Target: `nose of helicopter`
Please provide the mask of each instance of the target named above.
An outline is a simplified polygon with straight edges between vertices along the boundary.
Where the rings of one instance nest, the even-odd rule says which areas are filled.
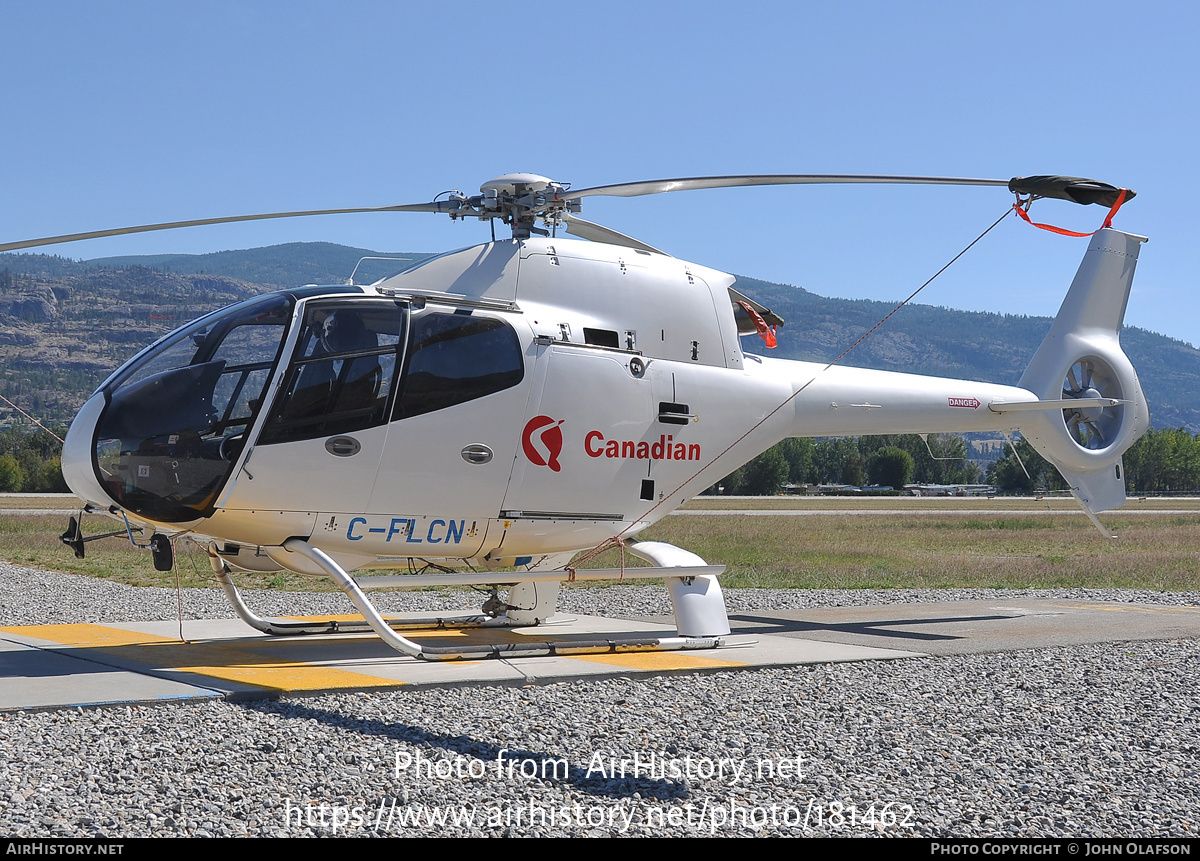
[[[84,501],[105,508],[115,505],[141,521],[162,524],[184,524],[210,517],[262,402],[266,386],[279,359],[295,300],[290,294],[266,294],[217,311],[168,334],[120,367],[80,410],[65,440],[61,464],[69,488]]]
[[[62,473],[70,489],[77,497],[86,502],[107,507],[117,503],[105,491],[97,479],[93,466],[92,442],[95,437],[96,427],[105,405],[104,395],[98,392],[88,400],[72,422],[64,442],[61,458]]]

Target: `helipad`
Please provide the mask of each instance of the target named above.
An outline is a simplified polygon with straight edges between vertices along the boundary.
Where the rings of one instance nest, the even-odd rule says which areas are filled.
[[[220,698],[248,699],[421,686],[545,683],[606,676],[740,670],[821,663],[917,658],[937,654],[1015,650],[1057,645],[1200,636],[1200,607],[1173,607],[1062,600],[1014,601],[1010,600],[731,613],[734,632],[723,648],[697,651],[643,652],[428,662],[398,654],[373,635],[271,637],[257,633],[236,620],[196,621],[175,621],[98,625],[86,624],[0,627],[0,710],[48,709]],[[448,637],[486,643],[669,636],[673,626],[649,619],[636,621],[582,616],[539,628],[407,630],[404,635],[424,645],[446,644]]]

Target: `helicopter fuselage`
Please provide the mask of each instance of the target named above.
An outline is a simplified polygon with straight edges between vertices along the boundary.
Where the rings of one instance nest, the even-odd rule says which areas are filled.
[[[307,287],[261,297],[216,312],[161,339],[114,373],[80,411],[64,446],[64,472],[74,492],[92,504],[169,533],[187,530],[212,539],[238,568],[306,568],[282,545],[301,537],[349,569],[386,565],[411,557],[478,561],[489,567],[527,564],[534,557],[585,549],[619,534],[633,535],[787,436],[1018,430],[1020,413],[995,411],[996,404],[1036,402],[1039,396],[1025,388],[765,358],[743,352],[729,275],[660,254],[594,242],[535,238],[495,242],[431,258],[369,287]]]

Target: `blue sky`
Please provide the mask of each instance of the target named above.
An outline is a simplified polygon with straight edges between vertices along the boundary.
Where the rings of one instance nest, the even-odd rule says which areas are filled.
[[[1091,177],[1138,190],[1115,226],[1152,238],[1144,248],[1126,322],[1200,344],[1200,316],[1188,250],[1197,219],[1186,195],[1195,185],[1198,6],[1182,3],[668,3],[547,4],[352,2],[0,2],[5,121],[0,128],[0,242],[123,225],[251,212],[426,201],[450,187],[473,193],[484,180],[512,171],[538,172],[579,187],[660,177],[739,173],[882,173],[992,177],[1052,173]],[[641,199],[589,199],[582,214],[693,262],[837,296],[894,300],[906,295],[1010,206],[1004,189],[841,186],[686,192]],[[336,217],[204,228],[59,246],[49,252],[77,258],[124,254],[211,251],[296,241],[326,240],[387,251],[439,251],[487,240],[487,225],[419,214]],[[919,298],[930,304],[1007,313],[1054,314],[1086,243],[1035,230],[1011,217]],[[1102,209],[1043,200],[1032,209],[1036,219],[1090,231],[1103,221]]]

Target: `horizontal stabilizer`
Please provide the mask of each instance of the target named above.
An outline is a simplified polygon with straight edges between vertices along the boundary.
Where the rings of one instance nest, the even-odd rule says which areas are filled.
[[[1131,402],[1123,399],[1098,397],[1090,398],[1081,398],[1042,400],[1018,402],[1012,402],[994,401],[988,405],[992,412],[999,413],[1040,410],[1104,408],[1116,406]]]

